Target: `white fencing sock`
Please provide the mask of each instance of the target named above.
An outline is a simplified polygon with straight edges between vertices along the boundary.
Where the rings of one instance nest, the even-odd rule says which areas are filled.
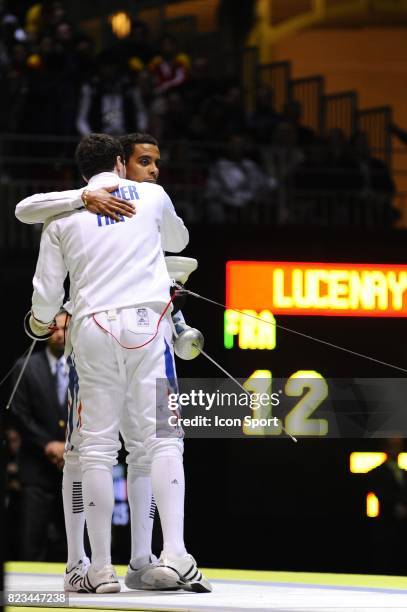
[[[127,478],[127,487],[131,516],[131,557],[130,564],[133,569],[137,569],[149,562],[152,552],[151,545],[154,517],[156,506],[155,501],[152,495],[151,475],[140,474],[129,467]]]
[[[67,568],[70,569],[86,556],[84,548],[84,536],[85,518],[82,494],[82,473],[79,464],[70,464],[68,461],[64,466],[63,473],[62,488],[64,512],[68,554]]]
[[[161,456],[157,457],[153,457],[151,472],[152,485],[154,497],[157,503],[162,528],[164,544],[163,553],[171,558],[176,557],[183,557],[186,553],[183,534],[184,524],[184,508],[185,484],[183,463],[181,457],[167,456]]]
[[[91,558],[92,567],[97,571],[101,569],[105,566],[111,564],[111,536],[112,516],[114,508],[114,495],[112,474],[110,470],[90,468],[86,470],[83,475],[83,497],[88,534],[92,553]]]

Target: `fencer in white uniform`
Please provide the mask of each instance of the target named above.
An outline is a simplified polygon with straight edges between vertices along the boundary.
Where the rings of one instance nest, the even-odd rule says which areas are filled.
[[[150,571],[158,562],[151,550],[152,529],[155,511],[155,502],[151,490],[151,458],[145,450],[140,433],[131,427],[132,397],[128,394],[126,404],[123,410],[120,425],[120,433],[124,439],[125,447],[128,452],[126,459],[128,466],[128,486],[131,515],[131,557],[124,580],[127,587],[132,589],[157,590],[177,587],[177,576],[173,575],[173,585],[168,575],[161,577]],[[78,591],[80,587],[80,579],[86,573],[89,562],[83,549],[84,526],[82,494],[82,476],[79,463],[80,423],[81,405],[78,376],[71,357],[70,329],[69,324],[66,331],[66,343],[67,359],[70,365],[69,374],[68,401],[69,406],[67,433],[65,449],[64,482],[63,492],[69,556],[68,563],[64,578],[64,587],[66,591]],[[172,314],[174,348],[176,353],[180,358],[188,360],[194,359],[199,353],[197,346],[202,348],[204,341],[201,332],[187,325],[181,311]],[[165,256],[168,273],[173,281],[185,284],[191,272],[197,268],[196,259],[176,256]],[[69,302],[63,306],[70,315],[73,310],[73,304]],[[74,562],[69,566],[70,557]],[[127,435],[130,430],[133,436]]]
[[[83,588],[104,592],[117,590],[117,580],[110,564],[109,532],[113,498],[111,468],[116,460],[120,414],[128,389],[138,404],[137,413],[131,415],[128,434],[131,438],[131,427],[142,432],[144,445],[152,460],[153,491],[159,507],[164,536],[161,575],[177,573],[181,582],[192,585],[191,590],[209,590],[190,555],[186,554],[182,535],[184,486],[182,460],[182,432],[168,425],[166,398],[167,391],[177,389],[171,344],[171,325],[167,316],[161,316],[168,302],[169,282],[161,246],[174,252],[183,248],[187,241],[187,232],[162,188],[149,184],[135,184],[125,180],[119,180],[121,195],[135,202],[138,213],[132,218],[116,223],[83,210],[62,216],[49,222],[44,229],[34,285],[31,325],[37,332],[53,318],[63,300],[63,280],[69,270],[75,313],[71,332],[82,398],[80,458],[83,473],[85,510],[92,549],[92,564],[84,581]],[[89,188],[106,184],[107,178],[117,184],[117,175],[123,174],[123,168],[117,156],[114,174],[104,173],[90,179]],[[162,396],[156,407],[156,379],[162,379]],[[156,435],[157,426],[162,438]]]
[[[126,460],[128,465],[127,486],[131,516],[131,555],[125,579],[126,586],[130,588],[151,590],[160,589],[168,585],[168,576],[162,584],[158,576],[150,576],[149,569],[158,562],[151,549],[151,544],[155,505],[155,501],[152,495],[150,472],[151,463],[142,443],[134,437],[130,439],[126,437],[128,412],[127,406],[123,411],[121,431],[128,454]],[[78,445],[78,430],[81,405],[77,374],[74,368],[69,347],[69,325],[66,333],[67,343],[67,360],[70,366],[69,379],[69,404],[65,459],[63,474],[63,495],[68,554],[66,571],[64,577],[64,588],[68,591],[77,591],[80,587],[80,578],[86,573],[89,562],[84,549],[84,528],[85,524],[82,495],[82,475],[79,464]],[[84,202],[82,198],[84,188],[74,190],[35,194],[20,201],[16,207],[16,216],[22,223],[45,223],[51,217],[76,210],[83,207]],[[142,144],[140,149],[139,142],[144,143],[146,135],[131,135],[136,144],[127,152],[126,163],[132,161],[130,175],[138,182],[157,180],[159,171],[157,167],[152,164],[146,168],[144,156],[148,153],[153,160],[160,155],[158,147]],[[172,315],[174,326],[174,337],[178,356],[183,359],[192,359],[200,353],[191,344],[203,343],[203,338],[198,330],[192,330],[185,322],[181,312]],[[166,257],[167,267],[172,279],[185,283],[189,275],[197,266],[197,261],[189,258]],[[72,315],[73,305],[71,301],[65,308]],[[127,158],[132,154],[137,162]],[[89,190],[89,202],[94,192]],[[128,401],[132,403],[132,398],[128,394]]]
[[[85,524],[82,495],[82,475],[79,463],[78,446],[79,438],[78,434],[79,418],[81,407],[78,379],[70,354],[71,350],[69,341],[70,329],[69,324],[66,331],[67,348],[65,352],[69,366],[68,409],[68,419],[63,474],[63,496],[68,557],[64,580],[64,590],[69,591],[77,591],[80,586],[80,578],[86,573],[89,562],[84,549],[84,530]],[[126,586],[130,588],[152,590],[159,589],[163,586],[156,580],[154,584],[148,582],[148,569],[158,561],[153,554],[151,546],[155,507],[155,501],[152,495],[150,472],[151,463],[141,441],[133,439],[126,460],[128,465],[127,486],[131,517],[131,554],[125,579]],[[81,196],[85,188],[80,189],[36,194],[23,199],[16,205],[16,217],[22,222],[27,224],[38,223],[45,224],[49,218],[85,207]],[[63,306],[71,316],[74,306],[71,301]],[[122,422],[121,427],[122,436],[126,439],[126,423]],[[123,420],[126,420],[127,408],[123,412]],[[113,187],[118,183],[116,178]]]

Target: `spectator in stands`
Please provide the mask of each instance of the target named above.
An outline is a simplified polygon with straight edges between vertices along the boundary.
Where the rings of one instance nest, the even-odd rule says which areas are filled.
[[[273,109],[273,94],[272,89],[266,86],[260,86],[256,92],[255,111],[248,117],[249,125],[252,135],[256,142],[263,144],[270,144],[272,140],[275,129],[282,117]]]
[[[182,87],[187,81],[189,77],[190,67],[190,59],[186,54],[178,52],[178,44],[174,37],[165,34],[161,39],[159,44],[160,54],[154,57],[149,64],[149,69],[154,76],[155,84],[155,91],[156,95],[162,95],[176,88]]]
[[[64,355],[64,329],[66,317],[62,314],[56,317],[58,329],[48,341],[45,351],[36,352],[31,356],[14,398],[13,411],[21,438],[21,447],[19,455],[19,467],[22,486],[22,501],[21,542],[23,559],[41,561],[47,559],[48,537],[48,528],[51,522],[54,528],[53,535],[58,534],[56,545],[60,548],[59,553],[63,552],[65,538],[64,533],[61,488],[65,433],[67,418],[67,397],[68,377]],[[15,381],[20,369],[16,368]]]
[[[247,123],[242,94],[240,87],[232,83],[223,93],[216,93],[205,100],[202,106],[202,116],[206,125],[207,131],[207,139],[220,142],[228,140],[236,133],[243,133],[247,131]]]
[[[151,74],[146,70],[139,71],[137,70],[130,74],[129,85],[129,90],[133,92],[134,100],[137,116],[137,125],[139,131],[147,131],[152,134],[154,126],[153,119],[152,120],[155,101],[153,90],[153,86]]]
[[[33,4],[28,10],[26,14],[26,20],[25,29],[32,40],[38,40],[41,35],[45,34],[49,31],[53,30],[58,23],[66,19],[66,12],[62,2],[58,0],[44,0],[40,3]]]
[[[315,134],[313,130],[301,124],[302,114],[302,107],[300,102],[296,100],[292,100],[285,103],[282,120],[292,125],[298,135],[296,139],[299,146],[303,148],[312,145],[315,139]]]
[[[205,56],[201,55],[192,59],[192,65],[190,77],[184,91],[185,98],[190,109],[194,111],[200,111],[201,108],[204,101],[213,96],[219,89],[219,85],[216,79],[210,75],[208,59]]]
[[[243,93],[241,87],[238,85],[231,85],[226,91],[224,97],[224,112],[226,124],[226,130],[229,135],[246,132],[247,127],[247,120],[244,106]]]
[[[313,145],[307,149],[307,154],[303,161],[298,166],[294,173],[290,182],[291,189],[288,193],[290,205],[290,220],[296,223],[312,223],[320,225],[329,225],[332,221],[332,209],[331,194],[333,193],[336,202],[337,193],[332,191],[328,194],[330,188],[326,178],[327,169],[326,166],[326,143],[322,141],[316,141]]]
[[[75,44],[76,66],[76,80],[78,85],[80,86],[85,82],[91,79],[96,72],[97,66],[94,54],[94,44],[92,39],[84,33],[78,33],[76,37]]]
[[[111,52],[118,56],[120,60],[132,70],[136,69],[141,70],[146,69],[153,55],[153,49],[150,40],[150,35],[148,25],[139,20],[133,20],[132,23],[130,35],[116,43]]]
[[[18,43],[25,43],[27,39],[25,31],[21,28],[17,17],[11,13],[6,13],[1,17],[0,30],[0,67],[8,64],[11,49]]]
[[[62,51],[65,54],[72,53],[73,49],[74,35],[74,30],[72,24],[66,20],[62,20],[56,24],[54,33],[57,49]]]
[[[397,213],[392,206],[392,200],[395,190],[395,186],[388,167],[384,161],[372,156],[367,137],[365,133],[361,132],[357,132],[351,139],[351,153],[358,167],[362,181],[361,186],[361,195],[364,199],[366,203],[366,215],[368,224],[373,225],[391,225],[397,217]]]
[[[334,128],[329,131],[326,141],[316,142],[306,150],[306,157],[303,163],[298,167],[293,180],[294,191],[292,195],[292,203],[296,210],[296,216],[299,220],[325,225],[360,224],[363,219],[359,196],[361,175],[357,166],[350,155],[349,144],[343,130]]]
[[[378,192],[382,192],[390,194],[394,193],[394,184],[387,165],[381,160],[372,156],[367,137],[364,132],[358,132],[351,138],[351,151],[362,172],[364,183],[363,189],[369,191]]]
[[[186,134],[189,122],[189,115],[187,106],[184,97],[181,92],[177,90],[172,90],[166,96],[166,104],[162,135],[163,140],[176,140],[185,136]]]
[[[77,100],[81,83],[78,78],[80,76],[79,63],[79,58],[76,52],[76,33],[72,25],[69,21],[65,20],[59,22],[56,26],[54,32],[54,49],[52,65],[53,79],[53,103],[58,109],[57,115],[54,127],[54,134],[73,134],[75,131],[75,120],[77,112]]]
[[[201,114],[202,119],[206,127],[206,135],[205,140],[211,142],[228,140],[226,139],[231,136],[227,132],[225,124],[224,100],[221,94],[217,93],[205,100],[202,105]]]
[[[182,217],[186,222],[195,223],[203,220],[203,213],[201,204],[206,185],[206,179],[205,166],[201,163],[196,163],[196,153],[188,140],[184,139],[179,139],[172,144],[168,154],[168,161],[162,168],[160,175],[161,181],[173,200],[177,203],[177,207]]]
[[[201,145],[208,139],[208,131],[204,116],[200,111],[194,112],[193,108],[190,107],[191,111],[191,115],[188,127],[188,136],[190,140]],[[201,158],[202,162],[206,162],[207,157],[203,150],[202,146],[199,147],[201,154]]]
[[[349,143],[343,130],[339,128],[334,128],[329,131],[326,141],[325,170],[321,178],[320,190],[333,192],[344,191],[349,194],[359,192],[361,188],[361,183],[362,177],[359,167],[351,153]]]
[[[12,0],[0,0],[0,15],[3,16],[9,13],[12,8],[12,13],[18,18],[19,23],[23,27],[25,27],[25,18],[28,8],[33,4],[33,0],[19,0],[18,3]]]
[[[57,134],[59,125],[58,86],[60,66],[56,52],[54,39],[50,36],[44,36],[38,49],[40,53],[32,53],[27,60],[28,67],[25,94],[25,106],[23,114],[23,123],[20,131],[32,134]],[[43,155],[43,150],[37,153]]]
[[[107,134],[118,135],[138,131],[140,122],[139,113],[144,113],[145,109],[140,107],[141,103],[134,86],[125,75],[117,58],[108,54],[102,53],[99,58],[99,66],[98,73],[92,80],[87,82],[81,87],[76,124],[78,132],[83,136],[92,132],[102,132]]]
[[[271,195],[278,183],[272,175],[267,176],[260,167],[253,160],[248,158],[246,151],[248,143],[244,136],[236,134],[229,139],[228,148],[225,154],[216,161],[214,165],[210,168],[206,195],[208,202],[209,221],[217,223],[236,222],[246,219],[255,220],[257,216],[257,205],[266,203],[272,206]]]
[[[307,150],[307,155],[298,166],[293,176],[292,185],[296,191],[302,191],[316,192],[325,190],[327,186],[326,177],[326,144],[322,140],[315,141],[314,145]]]
[[[28,87],[29,71],[27,64],[27,49],[25,45],[21,43],[17,43],[12,47],[9,60],[9,64],[4,67],[3,79],[1,79],[2,87],[2,94],[0,97],[0,124],[2,131],[19,133],[20,131],[24,131],[26,104],[26,99]]]
[[[292,124],[288,122],[282,121],[275,127],[272,143],[272,149],[268,148],[263,148],[263,162],[269,174],[276,177],[280,185],[286,184],[291,180],[298,168],[303,162],[305,158],[304,154],[298,143],[298,132]]]

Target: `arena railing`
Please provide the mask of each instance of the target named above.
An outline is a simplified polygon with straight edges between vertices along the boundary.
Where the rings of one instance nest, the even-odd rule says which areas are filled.
[[[325,81],[322,76],[317,75],[304,78],[292,79],[289,82],[289,95],[291,99],[299,102],[303,110],[303,116],[302,118],[304,125],[313,129],[318,135],[322,135],[323,131],[323,105]]]
[[[398,210],[404,210],[407,203],[407,193],[398,193],[393,199],[393,207],[391,198],[375,194],[365,195],[355,192],[306,191],[290,189],[277,191],[261,201],[252,201],[244,207],[224,206],[221,201],[207,198],[201,187],[173,184],[169,192],[176,206],[178,214],[182,216],[188,226],[200,224],[218,224],[226,223],[230,225],[291,227],[296,226],[307,227],[312,226],[330,230],[339,227],[360,230],[381,229],[385,230],[395,226],[398,221]],[[0,184],[0,195],[2,202],[0,213],[0,250],[16,252],[21,251],[34,251],[38,248],[41,232],[41,225],[24,225],[15,219],[15,207],[18,201],[30,194],[55,190],[55,183],[22,181],[11,181]],[[61,184],[60,189],[72,187],[71,183]]]
[[[289,98],[289,84],[291,77],[291,63],[287,61],[281,61],[268,64],[262,64],[257,66],[257,83],[260,85],[269,87],[273,92],[273,101],[274,107],[277,112],[282,112],[285,104]]]
[[[311,224],[323,227],[335,227],[339,225],[354,227],[389,227],[395,224],[403,226],[404,220],[398,221],[392,207],[403,214],[407,205],[406,194],[402,188],[407,172],[402,170],[407,149],[399,149],[399,167],[394,173],[401,187],[400,193],[381,196],[373,192],[367,193],[316,189],[311,182],[312,189],[296,190],[291,180],[280,181],[278,189],[268,195],[266,202],[254,202],[242,209],[223,206],[221,202],[213,203],[207,195],[207,179],[210,167],[221,150],[225,148],[225,143],[209,143],[199,148],[196,144],[181,142],[186,150],[175,152],[178,143],[166,143],[163,147],[163,157],[168,159],[168,168],[164,162],[160,181],[173,199],[177,209],[188,224],[210,223],[225,220],[232,223],[287,225]],[[38,243],[40,228],[21,225],[15,218],[15,207],[18,201],[31,194],[75,188],[83,184],[77,172],[70,149],[74,150],[78,138],[47,136],[14,136],[2,140],[2,155],[0,159],[0,190],[2,205],[0,211],[0,249],[34,249]],[[380,148],[376,147],[373,152],[374,156],[380,158]],[[198,154],[195,158],[189,154],[191,148]],[[314,186],[318,186],[317,178]]]
[[[358,100],[356,91],[345,91],[337,93],[325,95],[323,99],[323,135],[328,134],[330,130],[340,128],[348,138],[355,132]]]

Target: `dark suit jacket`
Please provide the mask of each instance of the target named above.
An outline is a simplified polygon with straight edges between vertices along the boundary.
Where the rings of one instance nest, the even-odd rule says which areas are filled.
[[[395,509],[397,504],[401,503],[407,506],[407,472],[403,470],[400,472],[403,478],[401,483],[397,480],[392,471],[385,463],[370,471],[367,480],[369,490],[374,492],[379,499],[380,507],[380,517],[384,520],[395,520]]]
[[[58,401],[54,377],[51,371],[45,350],[32,354],[14,398],[12,407],[22,439],[21,449],[19,455],[20,474],[23,485],[33,485],[51,489],[60,484],[61,478],[61,472],[45,457],[44,450],[48,442],[57,440],[64,442],[67,417],[67,402],[61,407]],[[15,368],[14,381],[18,376],[23,362],[22,358],[18,363],[20,367]]]

